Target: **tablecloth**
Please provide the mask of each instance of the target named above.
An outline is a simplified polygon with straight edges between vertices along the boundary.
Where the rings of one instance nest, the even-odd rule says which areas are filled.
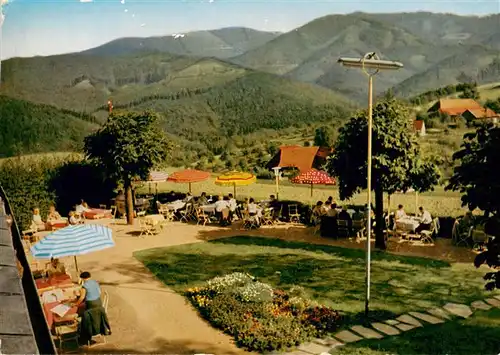
[[[214,213],[215,211],[215,204],[208,204],[210,205],[206,205],[199,207],[206,213]]]
[[[43,305],[44,312],[47,322],[49,329],[52,329],[54,323],[60,322],[69,321],[73,319],[74,315],[78,314],[79,309],[84,310],[85,303],[80,304],[80,307],[75,306],[71,307],[65,315],[65,316],[61,317],[51,311],[55,307],[61,304],[66,304],[63,302],[54,302],[48,303]]]
[[[404,218],[397,221],[396,222],[396,230],[402,231],[405,232],[415,232],[415,230],[419,225],[420,224],[417,220],[408,218]]]
[[[62,219],[62,220],[52,221],[46,222],[47,230],[53,230],[63,228],[67,226],[68,226],[68,220]]]
[[[144,217],[147,221],[148,223],[152,225],[156,225],[161,222],[165,220],[165,217],[161,214],[155,214],[153,215],[148,215]]]
[[[186,204],[186,203],[180,200],[176,200],[178,201],[175,201],[166,205],[169,210],[177,211],[178,210],[183,208]]]
[[[70,276],[66,274],[63,275],[53,276],[49,278],[45,279],[41,278],[42,279],[36,279],[35,281],[37,289],[43,289],[51,287],[59,287],[70,286],[73,284]]]
[[[111,210],[99,209],[91,209],[88,211],[84,212],[84,217],[87,219],[97,219],[108,218],[112,218],[112,212]]]

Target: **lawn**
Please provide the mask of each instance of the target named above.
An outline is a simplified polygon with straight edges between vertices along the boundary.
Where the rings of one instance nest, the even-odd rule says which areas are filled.
[[[470,355],[474,354],[491,355],[500,353],[500,309],[493,309],[488,311],[477,311],[470,319],[455,319],[444,324],[427,326],[423,329],[416,329],[398,336],[389,337],[379,340],[365,340],[336,349],[332,354],[345,355],[375,355],[398,354],[412,355],[423,354],[443,355],[447,354],[462,355]]]
[[[246,272],[273,286],[287,290],[295,285],[302,286],[310,297],[327,306],[331,306],[345,314],[345,324],[360,323],[364,307],[364,251],[338,247],[317,245],[266,238],[252,237],[233,237],[214,241],[139,251],[135,253],[135,257],[142,262],[162,281],[177,292],[182,293],[188,288],[199,286],[211,278],[235,272]],[[388,319],[409,311],[423,310],[436,306],[441,306],[448,302],[467,303],[484,298],[483,279],[484,270],[477,270],[470,264],[452,264],[430,259],[400,256],[379,252],[373,252],[371,319]]]

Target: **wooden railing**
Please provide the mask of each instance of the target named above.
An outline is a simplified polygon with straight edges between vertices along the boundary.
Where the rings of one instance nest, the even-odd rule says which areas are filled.
[[[0,337],[3,341],[0,353],[35,353],[52,355],[57,354],[50,330],[47,324],[30,266],[24,248],[20,232],[16,221],[15,214],[2,187],[0,185],[0,236],[0,246],[3,250],[2,256],[6,255],[5,260],[0,260],[0,297],[4,298],[0,303],[0,317],[6,319],[0,319],[1,326]],[[18,280],[12,279],[17,270]],[[22,287],[19,287],[19,277],[21,282]]]

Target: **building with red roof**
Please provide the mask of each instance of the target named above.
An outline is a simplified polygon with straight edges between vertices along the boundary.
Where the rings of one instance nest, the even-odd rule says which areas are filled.
[[[334,151],[330,148],[320,147],[315,146],[311,147],[305,147],[297,145],[293,145],[289,146],[281,146],[276,154],[269,162],[266,166],[269,170],[275,167],[288,168],[295,168],[302,172],[308,171],[313,168],[321,168],[326,162],[327,157]]]

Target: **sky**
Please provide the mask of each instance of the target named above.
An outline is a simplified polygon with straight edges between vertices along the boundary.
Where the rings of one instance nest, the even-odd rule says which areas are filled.
[[[20,57],[58,54],[79,51],[98,46],[117,38],[159,36],[192,31],[237,26],[247,27],[269,31],[289,31],[319,17],[330,14],[343,14],[357,11],[370,12],[403,12],[424,11],[453,13],[465,15],[484,15],[500,13],[500,0],[424,0],[418,1],[398,0],[198,0],[27,0],[10,0],[3,8],[5,19],[2,29],[1,44],[1,58]]]

